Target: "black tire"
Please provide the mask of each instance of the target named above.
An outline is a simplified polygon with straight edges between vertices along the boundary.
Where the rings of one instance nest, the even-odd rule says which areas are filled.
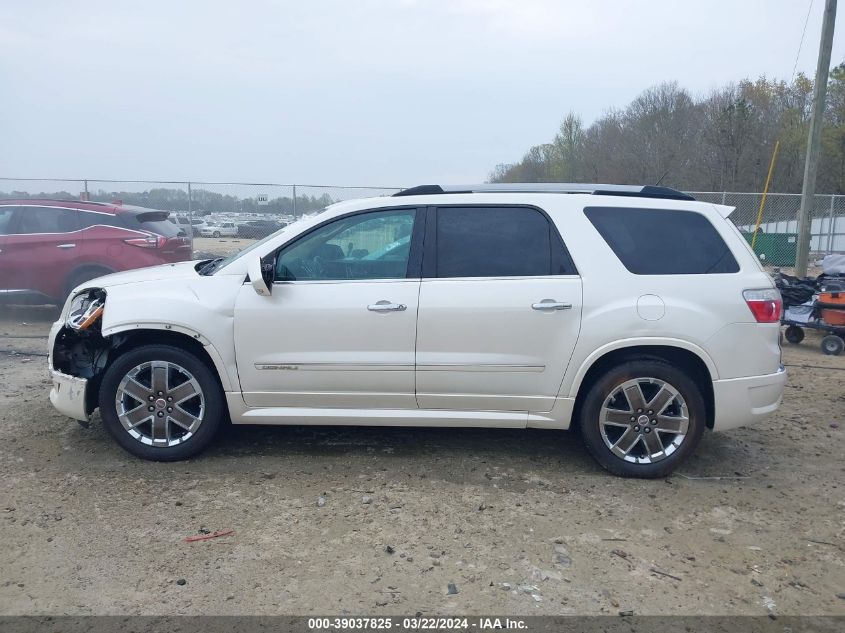
[[[845,347],[845,340],[838,336],[833,334],[824,337],[821,342],[821,348],[824,354],[838,356],[842,352]]]
[[[803,328],[793,325],[789,325],[786,329],[784,333],[785,338],[789,343],[794,344],[800,344],[804,340],[805,336]]]
[[[610,369],[596,380],[587,392],[581,405],[579,422],[581,434],[587,449],[600,465],[613,474],[626,477],[649,478],[663,477],[671,472],[694,451],[704,431],[706,424],[706,408],[704,398],[694,379],[684,371],[664,361],[657,359],[629,360]],[[672,453],[647,462],[631,462],[613,452],[606,442],[602,433],[602,410],[607,399],[627,381],[640,381],[640,391],[648,403],[651,389],[658,390],[657,386],[647,382],[649,378],[656,379],[671,386],[686,403],[688,421],[685,435],[652,431],[656,419],[665,417],[655,414],[650,424],[639,426],[624,413],[624,423],[629,426],[608,426],[608,442],[614,439],[609,436],[613,431],[620,434],[615,443],[620,442],[622,433],[629,433],[631,437],[640,436],[634,442],[629,459],[638,459],[637,452],[647,450],[646,440],[653,442],[657,438],[662,447],[665,440]],[[635,419],[649,418],[649,410],[640,411],[626,402],[621,408],[626,409],[630,407]],[[680,400],[674,398],[664,410],[680,412]],[[664,426],[662,419],[658,425]]]
[[[221,235],[219,231],[214,231],[212,235],[215,238],[220,238]]]
[[[100,413],[105,427],[123,449],[140,458],[156,461],[175,461],[188,458],[202,451],[215,437],[225,416],[225,402],[217,379],[208,366],[193,354],[175,346],[154,344],[136,348],[118,357],[106,371],[102,379],[99,396]],[[120,421],[116,402],[118,387],[126,375],[135,368],[151,361],[162,361],[186,370],[199,386],[203,406],[194,417],[201,420],[196,429],[188,438],[170,446],[155,446],[133,437]],[[168,415],[165,425],[174,430],[175,438],[183,431],[173,423]],[[157,416],[164,413],[165,404],[159,404],[160,397],[154,402],[149,402],[149,406],[158,408]],[[151,421],[149,427],[144,424],[138,426],[137,433],[143,434],[149,429],[148,435],[153,435]],[[168,387],[174,372],[172,368],[168,374]],[[139,374],[139,381],[143,381],[142,374]]]
[[[75,287],[96,278],[113,273],[115,271],[104,268],[97,268],[91,267],[71,273],[65,281],[63,287],[63,297],[57,297],[57,305],[62,306],[72,291]]]

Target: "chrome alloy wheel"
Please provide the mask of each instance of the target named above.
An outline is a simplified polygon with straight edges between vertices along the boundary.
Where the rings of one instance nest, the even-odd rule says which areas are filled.
[[[600,431],[605,444],[617,457],[631,463],[653,463],[664,459],[676,451],[684,441],[689,427],[689,415],[686,402],[677,389],[665,381],[654,378],[637,378],[623,383],[614,388],[603,403],[600,414]]]
[[[149,361],[136,366],[125,375],[118,386],[115,399],[116,410],[120,423],[131,436],[143,444],[154,446],[169,447],[185,442],[197,432],[205,414],[205,399],[198,381],[186,369],[175,363],[166,361]]]

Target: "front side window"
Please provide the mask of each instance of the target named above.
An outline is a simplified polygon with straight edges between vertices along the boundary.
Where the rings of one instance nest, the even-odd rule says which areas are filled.
[[[555,274],[571,274],[572,269],[559,238],[545,215],[536,209],[528,207],[442,207],[437,209],[436,222],[436,276],[440,278],[479,277],[545,276]]]
[[[402,209],[387,211],[369,212],[335,220],[313,231],[282,250],[277,258],[275,277],[277,281],[334,280],[399,279],[406,278],[416,209]]]
[[[4,235],[8,234],[11,228],[11,219],[13,214],[17,207],[9,206],[0,206],[0,235]]]
[[[46,207],[34,207],[24,206],[19,208],[19,218],[17,225],[16,233],[23,234],[56,234],[72,232],[80,228],[76,210]]]
[[[698,212],[663,209],[652,209],[609,207],[588,207],[583,211],[625,267],[632,273],[640,275],[711,274],[739,272],[739,267],[728,246],[707,218]]]

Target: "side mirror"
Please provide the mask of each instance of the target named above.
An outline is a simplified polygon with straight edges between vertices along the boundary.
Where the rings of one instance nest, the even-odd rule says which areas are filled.
[[[250,259],[248,266],[248,273],[250,281],[256,293],[262,296],[271,296],[275,272],[275,267],[274,263],[265,263],[259,256],[255,256]]]

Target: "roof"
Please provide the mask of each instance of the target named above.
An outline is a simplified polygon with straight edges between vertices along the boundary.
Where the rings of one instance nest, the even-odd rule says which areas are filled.
[[[169,211],[124,204],[120,201],[109,202],[91,201],[72,199],[46,198],[21,198],[17,199],[0,199],[0,205],[17,206],[41,206],[64,207],[87,211],[94,211],[104,213],[127,213],[168,212]]]
[[[120,205],[116,202],[83,201],[76,199],[46,198],[36,198],[0,199],[0,204],[5,205],[38,205],[47,206],[66,205],[76,207],[92,207],[97,208],[112,209]]]
[[[696,199],[683,192],[671,188],[653,185],[630,185],[567,183],[487,183],[483,184],[457,185],[421,185],[402,190],[393,196],[401,196],[446,194],[467,193],[540,193],[581,194],[627,196],[692,201]]]
[[[98,205],[113,206],[117,203],[112,203],[96,201],[87,201],[71,198],[46,198],[29,197],[25,198],[4,198],[0,199],[0,203],[6,203],[25,204],[29,203],[34,204],[59,203],[64,203]]]

